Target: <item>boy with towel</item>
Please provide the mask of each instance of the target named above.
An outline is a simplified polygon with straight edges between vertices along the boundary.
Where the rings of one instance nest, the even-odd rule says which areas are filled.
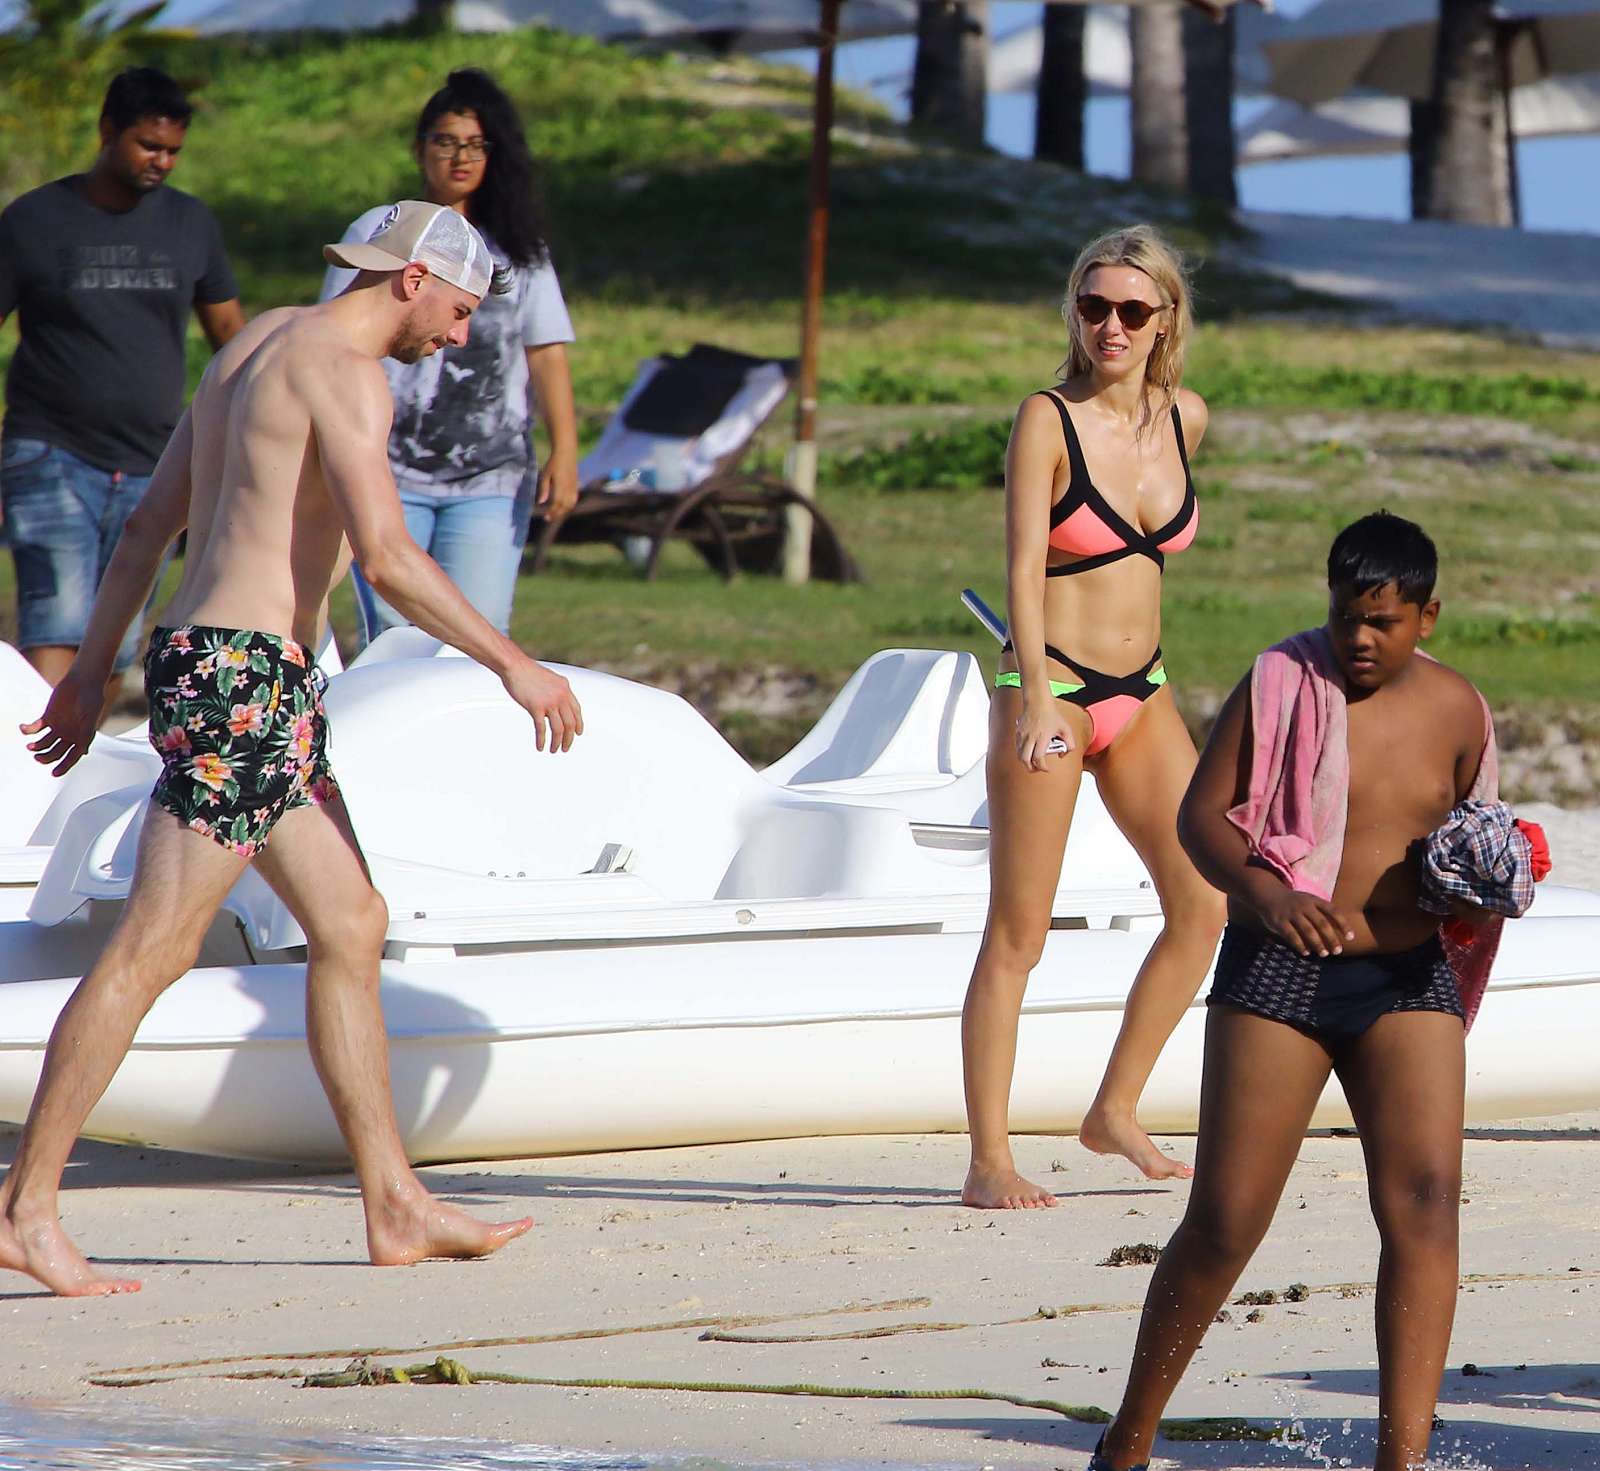
[[[1225,703],[1180,811],[1180,838],[1202,875],[1228,895],[1229,915],[1210,996],[1195,1181],[1188,1208],[1151,1281],[1125,1397],[1093,1460],[1090,1471],[1122,1471],[1147,1464],[1158,1421],[1190,1358],[1268,1227],[1329,1072],[1337,1074],[1360,1130],[1381,1250],[1376,1307],[1379,1370],[1378,1471],[1423,1465],[1454,1313],[1465,1074],[1463,1037],[1485,985],[1503,920],[1483,905],[1517,913],[1527,905],[1528,838],[1514,827],[1476,845],[1511,861],[1514,883],[1501,871],[1448,887],[1424,882],[1424,855],[1449,818],[1472,825],[1497,801],[1494,731],[1485,701],[1468,681],[1418,650],[1437,620],[1435,546],[1416,524],[1378,512],[1342,530],[1330,550],[1328,623],[1267,650]],[[1445,928],[1428,906],[1443,903],[1454,916]]]

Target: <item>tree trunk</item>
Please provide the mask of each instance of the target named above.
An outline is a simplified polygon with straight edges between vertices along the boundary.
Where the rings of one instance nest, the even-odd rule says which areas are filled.
[[[1233,124],[1235,11],[1231,6],[1220,21],[1195,8],[1186,7],[1183,17],[1186,117],[1188,144],[1188,187],[1196,194],[1232,207],[1238,202],[1235,168],[1236,143]]]
[[[1412,220],[1424,220],[1430,217],[1431,162],[1438,145],[1438,109],[1431,99],[1411,100],[1409,147],[1411,214]]]
[[[960,144],[981,148],[985,135],[989,25],[988,0],[921,0],[918,12],[917,45],[912,82],[911,117],[912,123]]]
[[[1420,149],[1423,176],[1420,191],[1414,184],[1413,199],[1420,197],[1429,219],[1485,225],[1513,224],[1505,117],[1503,60],[1494,15],[1494,0],[1440,0],[1431,103],[1437,121],[1431,142]]]
[[[1084,168],[1085,110],[1089,89],[1084,63],[1084,48],[1087,7],[1074,4],[1045,4],[1043,8],[1043,55],[1037,87],[1034,158],[1056,162],[1081,172]]]
[[[454,0],[415,0],[414,18],[417,29],[427,34],[443,32],[453,28]]]
[[[1187,189],[1189,176],[1184,74],[1183,19],[1177,4],[1136,4],[1129,7],[1132,60],[1131,96],[1132,174],[1137,181],[1180,190]]]

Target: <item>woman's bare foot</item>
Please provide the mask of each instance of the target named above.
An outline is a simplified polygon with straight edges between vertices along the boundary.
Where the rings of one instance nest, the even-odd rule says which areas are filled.
[[[142,1285],[138,1280],[106,1277],[97,1272],[67,1236],[57,1220],[51,1219],[21,1223],[11,1218],[0,1216],[0,1268],[25,1273],[57,1295],[70,1297],[99,1296],[139,1291]]]
[[[970,1207],[992,1209],[1026,1209],[1055,1207],[1058,1202],[1053,1194],[1023,1177],[1012,1167],[986,1169],[975,1164],[970,1167],[961,1195],[962,1203]]]
[[[427,1259],[467,1259],[488,1256],[532,1228],[532,1217],[493,1225],[480,1222],[458,1209],[442,1203],[425,1192],[406,1202],[392,1202],[368,1210],[368,1241],[370,1260],[377,1266],[410,1265]]]
[[[1078,1134],[1080,1144],[1095,1153],[1121,1155],[1131,1162],[1149,1179],[1191,1179],[1194,1172],[1190,1166],[1163,1153],[1139,1125],[1131,1112],[1116,1112],[1108,1109],[1097,1100],[1085,1116]]]

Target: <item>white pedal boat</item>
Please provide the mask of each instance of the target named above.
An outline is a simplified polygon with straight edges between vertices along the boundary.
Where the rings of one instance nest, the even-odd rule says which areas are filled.
[[[414,1159],[453,1160],[802,1135],[962,1129],[959,1014],[988,898],[982,763],[988,695],[969,655],[888,650],[860,669],[814,731],[768,773],[756,774],[678,697],[589,670],[567,669],[585,709],[587,734],[563,757],[537,754],[527,720],[487,672],[462,659],[394,658],[363,661],[329,685],[333,760],[391,919],[382,979],[397,1108]],[[87,1129],[94,1137],[233,1156],[318,1161],[344,1154],[304,1046],[302,934],[262,882],[247,873],[214,927],[199,966],[158,1000]],[[1054,908],[1056,919],[1025,1005],[1011,1117],[1019,1131],[1071,1131],[1093,1097],[1136,970],[1160,922],[1147,876],[1086,783]],[[1600,896],[1549,888],[1530,917],[1510,927],[1470,1050],[1469,1113],[1481,1121],[1600,1105],[1600,1082],[1580,1040],[1600,1014]],[[0,1120],[24,1116],[53,1022],[125,893],[150,777],[89,797],[61,819],[25,918],[0,924]],[[1204,1007],[1183,1019],[1147,1090],[1142,1116],[1156,1130],[1195,1126]],[[1321,1103],[1318,1124],[1348,1121],[1336,1084]]]

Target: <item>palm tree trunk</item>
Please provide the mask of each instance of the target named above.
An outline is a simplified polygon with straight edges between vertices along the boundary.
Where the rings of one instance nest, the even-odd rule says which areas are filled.
[[[1235,12],[1231,6],[1221,19],[1214,19],[1197,8],[1187,7],[1183,17],[1186,112],[1188,139],[1188,187],[1196,194],[1232,207],[1238,202],[1235,168],[1236,145],[1233,125]]]
[[[1494,15],[1494,0],[1440,0],[1431,103],[1436,121],[1433,139],[1419,150],[1424,177],[1419,191],[1427,219],[1486,225],[1511,225],[1512,215],[1503,64]]]
[[[417,28],[424,33],[429,34],[447,31],[453,28],[454,0],[415,0],[414,19]]]
[[[921,0],[918,12],[917,46],[912,80],[911,117],[912,123],[965,146],[982,147],[985,134],[989,25],[988,0]]]
[[[1084,66],[1086,6],[1071,4],[1047,4],[1043,6],[1043,54],[1036,95],[1035,158],[1057,162],[1080,172],[1084,169],[1084,117],[1089,88]]]
[[[1132,176],[1139,181],[1183,191],[1188,186],[1189,170],[1184,75],[1183,21],[1178,5],[1137,4],[1130,6],[1130,37],[1133,61],[1131,84]]]
[[[1438,128],[1438,108],[1431,99],[1411,100],[1409,146],[1411,213],[1412,220],[1424,220],[1430,218],[1431,161],[1437,148]]]

